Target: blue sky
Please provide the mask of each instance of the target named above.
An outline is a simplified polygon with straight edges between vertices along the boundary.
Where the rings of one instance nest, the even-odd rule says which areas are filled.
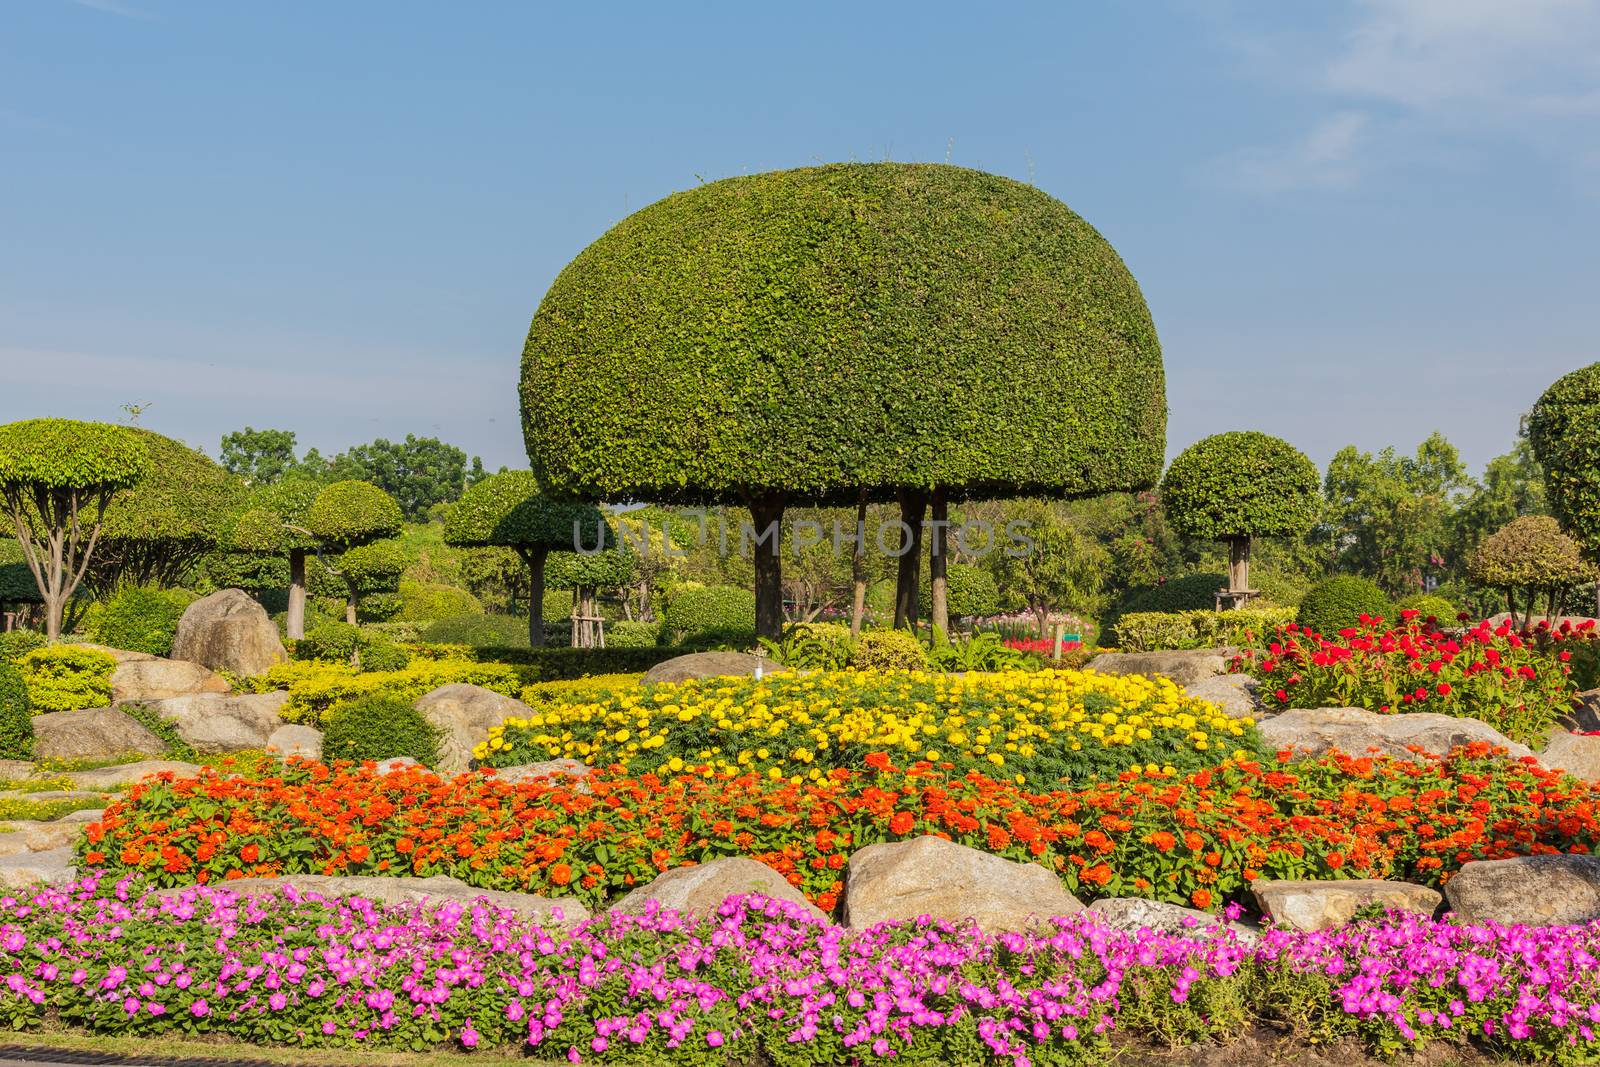
[[[831,160],[947,160],[1032,181],[1082,213],[1118,247],[1144,288],[1166,351],[1171,453],[1209,433],[1248,427],[1286,436],[1322,464],[1341,445],[1410,447],[1438,428],[1477,466],[1511,445],[1519,416],[1554,377],[1600,357],[1600,0],[1339,0],[1308,4],[1152,0],[1122,4],[590,4],[144,0],[5,0],[0,30],[0,421],[46,414],[117,420],[122,403],[151,404],[141,423],[215,453],[220,434],[246,424],[287,428],[327,452],[382,435],[437,434],[497,464],[524,465],[515,390],[522,339],[540,295],[573,254],[631,210],[701,180]]]

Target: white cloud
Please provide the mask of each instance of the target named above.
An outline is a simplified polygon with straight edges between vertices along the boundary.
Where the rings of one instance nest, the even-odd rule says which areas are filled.
[[[154,20],[157,16],[147,12],[134,8],[117,0],[71,0],[79,6],[131,19],[146,20]]]
[[[1325,118],[1299,139],[1284,147],[1246,149],[1223,161],[1223,172],[1232,182],[1257,191],[1274,192],[1305,188],[1340,189],[1353,185],[1361,177],[1361,165],[1356,155],[1370,120],[1367,114],[1357,111],[1343,111]]]

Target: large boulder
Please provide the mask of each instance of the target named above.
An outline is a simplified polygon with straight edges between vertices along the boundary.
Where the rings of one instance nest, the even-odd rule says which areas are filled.
[[[288,692],[280,690],[257,694],[233,694],[201,693],[150,701],[145,706],[176,726],[179,736],[200,753],[213,754],[265,748],[272,734],[284,724],[279,712],[289,698]]]
[[[172,658],[196,663],[217,671],[225,671],[240,677],[258,676],[274,665],[287,662],[288,657],[275,625],[262,605],[243,591],[236,589],[224,589],[191,603],[181,616],[174,639]]]
[[[74,849],[68,845],[43,851],[19,853],[0,857],[0,888],[21,888],[37,885],[59,885],[72,881],[76,875]]]
[[[1409,757],[1409,746],[1419,746],[1428,753],[1443,754],[1460,745],[1483,741],[1506,749],[1513,759],[1532,755],[1531,750],[1512,741],[1480,720],[1432,713],[1382,714],[1355,708],[1326,708],[1318,709],[1294,709],[1269,718],[1259,727],[1268,750],[1291,750],[1302,755],[1317,756],[1334,749],[1358,757],[1373,749],[1397,757]]]
[[[641,684],[671,683],[725,676],[753,676],[758,670],[767,673],[783,669],[778,665],[758,655],[739,652],[719,651],[686,654],[658,663],[644,675]]]
[[[359,898],[383,904],[459,902],[464,903],[480,900],[551,929],[576,925],[589,918],[589,911],[580,901],[570,898],[551,899],[531,894],[478,889],[454,877],[440,875],[423,878],[372,876],[337,876],[298,874],[279,877],[257,877],[221,882],[216,888],[251,897],[275,894],[291,888],[300,894],[313,893],[325,898]],[[195,892],[195,886],[158,890],[150,896],[169,898]]]
[[[584,780],[591,772],[591,768],[580,761],[568,757],[540,762],[492,769],[494,779],[514,784],[543,780],[552,780],[556,784],[571,784],[557,780],[563,779]],[[580,790],[587,788],[580,786]]]
[[[1192,697],[1205,700],[1215,705],[1226,715],[1232,718],[1256,717],[1257,709],[1256,695],[1259,688],[1259,682],[1251,676],[1240,674],[1221,674],[1207,677],[1185,687],[1187,693]]]
[[[1140,898],[1099,898],[1088,905],[1088,910],[1103,925],[1129,933],[1150,930],[1173,934],[1184,934],[1199,937],[1209,936],[1218,926],[1223,926],[1242,942],[1251,943],[1258,938],[1259,932],[1239,923],[1228,922],[1220,916],[1170,903]]]
[[[1574,697],[1571,711],[1559,719],[1559,724],[1562,728],[1575,733],[1585,733],[1600,732],[1600,689],[1578,692]]]
[[[1082,911],[1083,905],[1064,888],[1056,875],[1037,864],[1016,862],[932,836],[924,836],[910,840],[875,844],[855,852],[849,860],[844,906],[844,924],[853,928],[866,928],[885,921],[912,919],[923,916],[956,922],[972,919],[986,932],[1020,931],[1037,922]]]
[[[318,729],[301,724],[284,724],[275,729],[267,740],[266,748],[283,760],[295,757],[315,762],[321,761],[323,749],[323,734]]]
[[[754,893],[795,903],[818,921],[827,922],[826,916],[772,868],[748,858],[732,857],[667,871],[648,884],[635,889],[610,909],[631,914],[642,914],[653,901],[661,908],[687,914],[702,915],[713,913],[729,896]]]
[[[192,662],[153,657],[148,659],[122,661],[114,670],[111,679],[113,704],[130,703],[147,703],[172,697],[206,693],[224,694],[231,691],[230,683],[210,670]]]
[[[18,821],[6,824],[11,828],[8,832],[0,833],[0,856],[13,856],[27,853],[48,851],[73,846],[83,831],[86,823],[79,821]]]
[[[434,768],[444,775],[465,772],[471,764],[474,748],[487,739],[490,729],[509,718],[530,716],[533,710],[523,702],[482,687],[465,683],[450,683],[432,690],[418,699],[415,706],[439,732],[438,757]]]
[[[114,765],[85,771],[69,772],[65,775],[72,783],[76,789],[90,791],[105,791],[117,789],[163,773],[169,773],[178,778],[191,778],[197,776],[202,769],[198,764],[173,760],[147,760],[138,762]]]
[[[1228,659],[1234,650],[1221,648],[1148,652],[1102,653],[1089,660],[1085,667],[1102,674],[1121,675],[1165,676],[1185,688],[1226,672]]]
[[[1537,757],[1541,765],[1549,769],[1562,771],[1587,782],[1600,782],[1600,737],[1554,730],[1544,749]]]
[[[1441,902],[1441,895],[1431,888],[1407,883],[1373,879],[1311,880],[1280,880],[1258,879],[1251,885],[1252,893],[1261,912],[1272,919],[1275,925],[1305,932],[1314,932],[1346,924],[1363,908],[1370,906],[1432,914]]]
[[[1498,860],[1475,861],[1464,864],[1444,887],[1449,909],[1466,922],[1492,922],[1508,925],[1582,925],[1600,919],[1600,855],[1541,855]]]
[[[167,748],[161,739],[135,719],[114,708],[98,708],[48,713],[34,717],[35,751],[38,758],[67,762],[76,761],[95,762],[106,761],[129,755],[163,756]]]

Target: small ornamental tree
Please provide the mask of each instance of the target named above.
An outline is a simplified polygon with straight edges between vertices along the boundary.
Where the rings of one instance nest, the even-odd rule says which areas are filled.
[[[544,645],[543,595],[546,584],[546,559],[551,552],[574,553],[580,545],[595,547],[597,534],[609,537],[609,527],[599,509],[592,504],[558,503],[543,497],[532,472],[510,471],[489,476],[468,488],[452,508],[445,523],[445,543],[460,547],[501,547],[513,550],[526,566],[531,577],[530,607],[528,624],[530,644],[535,648]]]
[[[1545,493],[1556,517],[1590,559],[1600,559],[1600,362],[1566,374],[1549,387],[1536,403],[1528,419],[1528,439],[1544,472]]]
[[[617,546],[609,527],[601,527],[607,548],[591,552],[563,553],[550,559],[546,574],[546,584],[552,589],[573,591],[574,605],[572,616],[572,642],[575,647],[593,647],[600,642],[601,624],[597,622],[598,616],[597,594],[599,590],[616,590],[634,581],[634,557],[631,551]],[[591,527],[588,535],[591,546],[601,543]]]
[[[121,426],[61,419],[34,419],[0,426],[0,496],[43,600],[48,640],[59,640],[64,606],[85,578],[107,509],[115,493],[138,483],[150,468],[149,452],[137,433]]]
[[[1595,579],[1595,567],[1587,562],[1577,541],[1563,533],[1556,518],[1530,515],[1517,518],[1484,540],[1469,561],[1469,576],[1477,583],[1504,592],[1513,624],[1518,623],[1518,592],[1526,596],[1521,622],[1524,626],[1530,622],[1540,596],[1544,595],[1548,616],[1557,616],[1561,597],[1572,586]]]
[[[1184,450],[1173,462],[1162,481],[1161,494],[1168,520],[1178,532],[1193,539],[1225,541],[1230,547],[1229,592],[1235,607],[1248,600],[1250,548],[1253,537],[1294,537],[1307,531],[1316,519],[1320,488],[1319,473],[1310,459],[1285,441],[1259,432],[1229,432],[1205,438]]]
[[[397,534],[404,523],[398,503],[387,492],[369,483],[351,480],[333,483],[321,490],[306,512],[305,527],[322,548],[348,555],[353,550]],[[369,553],[358,553],[353,564],[355,576],[347,577],[339,570],[350,590],[346,608],[346,622],[355,624],[357,603],[363,583],[381,582],[395,555],[387,550],[374,550]],[[404,566],[402,562],[392,578],[395,585]]]
[[[307,589],[306,554],[318,548],[318,541],[307,525],[307,516],[323,487],[309,478],[290,477],[259,489],[252,497],[247,508],[237,517],[227,546],[232,552],[266,556],[288,556],[288,600],[285,623],[286,634],[292,640],[304,639]]]
[[[401,577],[411,561],[410,555],[398,540],[387,538],[348,548],[336,561],[337,574],[347,586],[346,622],[353,625],[358,622],[358,609],[362,598],[378,594],[392,594],[398,592]]]

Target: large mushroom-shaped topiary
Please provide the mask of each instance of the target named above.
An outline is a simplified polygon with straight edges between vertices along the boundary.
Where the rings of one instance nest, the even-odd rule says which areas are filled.
[[[1569,587],[1595,579],[1595,567],[1585,559],[1577,541],[1563,533],[1557,520],[1549,516],[1530,515],[1518,517],[1481,542],[1468,564],[1469,575],[1475,582],[1505,593],[1512,622],[1518,623],[1517,593],[1524,592],[1526,599],[1521,621],[1525,624],[1530,621],[1540,596],[1545,596],[1548,614],[1553,617],[1558,614],[1561,597]]]
[[[1032,494],[1071,497],[1150,487],[1159,475],[1165,432],[1163,374],[1156,332],[1136,282],[1112,247],[1082,218],[1037,188],[989,174],[943,165],[880,163],[823,166],[726,179],[667,197],[625,219],[577,256],[556,279],[534,317],[524,352],[521,395],[525,438],[534,473],[549,492],[597,500],[744,504],[750,508],[758,534],[781,521],[785,505],[897,498],[917,539],[928,502],[940,520],[948,497]],[[755,546],[759,633],[776,639],[783,621],[779,545],[773,537]],[[902,557],[898,615],[916,617],[919,561],[915,550]]]
[[[1316,518],[1320,486],[1319,473],[1311,460],[1284,440],[1256,431],[1215,434],[1191,445],[1174,460],[1161,483],[1162,502],[1170,524],[1182,534],[1193,539],[1225,541],[1230,546],[1229,599],[1233,606],[1241,606],[1255,592],[1249,588],[1250,545],[1254,537],[1294,537],[1309,529]]]
[[[557,502],[544,497],[531,471],[506,471],[488,477],[468,488],[451,509],[445,524],[445,542],[460,547],[504,547],[515,551],[526,565],[531,577],[529,636],[532,647],[544,645],[542,600],[545,586],[546,557],[552,552],[573,552],[582,547],[594,547],[610,533],[601,511],[591,504]]]
[[[285,622],[286,635],[292,640],[304,639],[307,589],[306,555],[318,548],[318,540],[307,525],[309,512],[322,490],[322,484],[308,478],[292,477],[256,490],[245,509],[237,516],[224,547],[230,553],[267,558],[286,556],[288,561],[288,601]]]
[[[366,482],[351,480],[333,483],[321,490],[305,514],[305,528],[322,546],[350,558],[350,573],[346,574],[343,565],[336,571],[348,586],[346,622],[356,624],[358,599],[363,591],[375,591],[386,585],[396,587],[406,559],[398,545],[381,549],[372,544],[398,533],[403,525],[403,516],[394,498],[381,488]]]
[[[106,511],[115,492],[136,484],[149,470],[150,455],[139,435],[122,426],[62,419],[33,419],[0,426],[0,496],[45,608],[47,637],[53,642],[59,639],[64,605],[82,582],[92,558]]]
[[[1555,516],[1591,559],[1600,558],[1600,362],[1563,375],[1544,392],[1530,413],[1527,426],[1529,441],[1543,470],[1545,490]]]

